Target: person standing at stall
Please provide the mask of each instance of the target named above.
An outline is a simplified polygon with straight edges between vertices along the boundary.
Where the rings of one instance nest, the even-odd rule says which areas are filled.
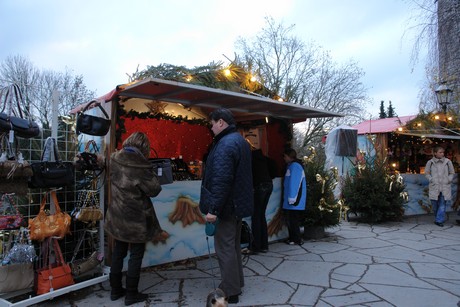
[[[274,178],[273,171],[270,170],[270,163],[268,158],[263,154],[261,149],[257,149],[248,139],[246,139],[251,148],[252,158],[252,170],[254,194],[254,211],[251,218],[251,229],[253,237],[253,241],[250,245],[250,249],[251,253],[268,252],[268,233],[266,217],[266,213],[265,213],[273,188],[273,184],[272,179]]]
[[[201,189],[200,201],[199,206],[207,222],[215,223],[214,244],[220,270],[221,280],[219,287],[228,296],[228,303],[233,304],[238,303],[241,289],[244,285],[244,279],[240,244],[241,234],[242,218],[251,216],[253,211],[253,194],[251,164],[251,152],[248,144],[237,130],[235,120],[230,110],[222,108],[212,111],[209,117],[212,131],[214,135],[213,144],[207,157]]]
[[[301,237],[300,226],[300,219],[302,218],[306,205],[307,194],[306,183],[306,178],[303,166],[300,160],[298,160],[296,151],[291,148],[287,148],[284,152],[284,160],[287,165],[287,167],[283,183],[283,207],[286,218],[287,228],[288,226],[289,237],[286,243],[292,245],[296,244],[298,245],[302,245],[303,241]]]
[[[434,157],[427,162],[425,169],[425,175],[429,182],[429,196],[434,214],[435,218],[434,223],[440,227],[444,226],[446,207],[446,202],[451,200],[452,196],[451,186],[455,172],[452,162],[444,156],[445,151],[443,147],[439,146],[436,146],[433,151]]]
[[[114,239],[109,279],[111,287],[111,301],[117,300],[126,294],[125,305],[131,305],[135,303],[144,301],[148,298],[148,294],[138,293],[141,265],[145,250],[145,244],[161,233],[161,228],[150,198],[157,196],[161,190],[160,184],[151,164],[148,160],[150,149],[150,143],[147,135],[141,132],[133,132],[123,143],[123,149],[112,154],[110,162],[111,196],[111,201],[106,214],[104,228]],[[126,276],[126,289],[122,287],[122,275],[123,261],[127,254],[129,248],[130,254]]]

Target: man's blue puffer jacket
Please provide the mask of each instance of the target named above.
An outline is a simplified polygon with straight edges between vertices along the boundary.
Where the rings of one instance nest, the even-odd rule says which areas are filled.
[[[253,211],[253,193],[252,178],[251,153],[249,145],[237,131],[235,125],[231,125],[216,136],[213,145],[205,162],[205,169],[202,183],[200,201],[200,209],[203,214],[210,213],[216,215],[221,219],[227,219],[232,216],[243,217],[251,216]]]

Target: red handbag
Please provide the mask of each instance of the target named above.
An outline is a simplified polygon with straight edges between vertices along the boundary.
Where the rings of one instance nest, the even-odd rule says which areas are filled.
[[[22,226],[25,226],[25,221],[23,216],[18,210],[11,195],[12,194],[3,194],[0,201],[0,208],[3,208],[3,212],[0,213],[0,230],[7,230],[18,229]]]
[[[64,260],[58,241],[53,238],[49,238],[42,244],[43,248],[43,265],[35,271],[35,291],[37,295],[46,293],[74,284],[71,268]],[[51,264],[50,262],[51,248],[51,241],[53,246],[55,257],[55,263]]]

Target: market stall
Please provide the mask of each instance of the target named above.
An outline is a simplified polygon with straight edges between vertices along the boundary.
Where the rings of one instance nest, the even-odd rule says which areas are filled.
[[[208,148],[213,138],[208,127],[207,116],[211,110],[221,107],[229,108],[234,113],[239,131],[277,164],[277,176],[274,180],[274,189],[266,212],[271,241],[287,237],[287,230],[271,222],[277,211],[281,197],[281,180],[283,165],[282,155],[285,145],[290,142],[292,135],[292,124],[309,118],[341,116],[340,114],[273,100],[260,96],[244,94],[171,81],[150,78],[135,83],[119,86],[101,99],[105,101],[104,108],[111,113],[112,123],[111,132],[105,139],[106,157],[119,148],[125,138],[135,131],[145,132],[149,136],[152,147],[152,157],[170,159],[173,166],[174,182],[162,186],[163,190],[158,196],[152,199],[161,226],[167,234],[167,239],[163,241],[153,241],[148,243],[143,262],[143,267],[205,255],[208,253],[204,228],[204,220],[198,208],[200,196],[201,174]],[[110,206],[110,188],[107,180],[107,205]]]
[[[450,132],[441,126],[437,129],[433,128],[428,129],[420,126],[423,125],[416,120],[417,116],[412,115],[391,118],[368,120],[354,126],[358,131],[358,146],[360,151],[387,159],[391,171],[397,171],[402,175],[409,197],[409,201],[405,207],[405,215],[425,214],[430,212],[431,206],[428,196],[428,181],[424,174],[425,165],[433,156],[432,149],[438,145],[446,149],[446,156],[453,162],[456,172],[459,172],[460,150],[460,135]],[[452,207],[457,203],[458,177],[456,174],[452,186],[452,201],[447,204],[447,211],[453,211]]]

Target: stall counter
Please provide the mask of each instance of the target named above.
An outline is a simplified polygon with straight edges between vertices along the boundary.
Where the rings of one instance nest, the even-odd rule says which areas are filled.
[[[153,204],[162,229],[170,235],[165,242],[148,242],[143,260],[142,266],[147,267],[201,256],[208,255],[208,242],[211,253],[214,253],[214,241],[211,237],[208,241],[205,233],[204,216],[200,213],[198,204],[200,198],[201,180],[194,180],[192,181],[176,181],[171,184],[161,186],[162,190],[158,196],[152,199]],[[273,180],[274,188],[266,211],[267,221],[268,225],[279,208],[281,196],[281,178],[276,178]],[[283,239],[288,236],[287,229],[284,225],[279,232],[269,237],[269,241],[275,241]],[[251,225],[250,218],[243,219]],[[129,256],[125,260],[125,270],[127,267],[127,263]]]

